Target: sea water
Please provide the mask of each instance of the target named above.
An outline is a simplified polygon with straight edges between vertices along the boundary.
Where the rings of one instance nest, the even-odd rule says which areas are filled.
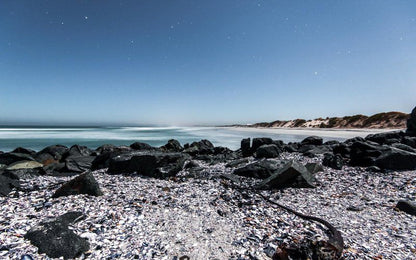
[[[224,146],[234,150],[239,148],[241,139],[251,137],[269,137],[287,142],[299,142],[308,136],[315,135],[323,137],[324,141],[331,140],[335,140],[342,141],[349,138],[357,136],[365,136],[372,133],[380,132],[383,130],[350,130],[328,129],[268,129],[248,128],[226,127],[40,127],[0,127],[0,151],[10,151],[17,147],[23,147],[33,149],[38,151],[49,145],[59,144],[70,146],[75,144],[84,145],[92,148],[96,148],[104,144],[127,145],[137,141],[147,143],[153,146],[162,146],[170,139],[177,139],[181,144],[190,143],[204,139],[208,139],[216,146]]]

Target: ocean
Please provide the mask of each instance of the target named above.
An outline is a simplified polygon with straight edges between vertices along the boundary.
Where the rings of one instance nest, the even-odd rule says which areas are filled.
[[[249,137],[269,137],[287,142],[295,142],[303,140],[306,136],[317,135],[323,137],[324,141],[331,140],[338,140],[340,141],[357,136],[365,136],[372,133],[382,132],[387,130],[371,129],[348,130],[330,129],[262,129],[246,128],[224,127],[37,127],[22,127],[0,127],[0,151],[10,151],[17,147],[23,147],[32,149],[38,151],[49,145],[59,144],[70,146],[75,144],[84,145],[92,148],[96,148],[104,144],[125,145],[129,145],[134,142],[138,141],[147,143],[153,146],[159,146],[163,145],[170,139],[176,139],[182,144],[189,143],[203,139],[208,139],[216,146],[224,146],[234,150],[239,148],[241,139]]]

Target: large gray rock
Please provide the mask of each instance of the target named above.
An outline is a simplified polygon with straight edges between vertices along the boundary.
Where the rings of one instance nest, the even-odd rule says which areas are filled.
[[[75,145],[74,145],[62,156],[65,158],[72,156],[90,156],[93,152],[92,150],[85,146]]]
[[[38,253],[45,253],[48,257],[55,258],[63,257],[65,259],[70,259],[78,257],[83,253],[89,250],[90,246],[86,239],[80,237],[67,227],[69,225],[83,218],[82,212],[69,212],[51,221],[44,221],[29,230],[24,237],[29,240],[34,246],[38,247]]]
[[[63,196],[75,195],[84,194],[95,196],[99,196],[103,195],[98,183],[91,172],[89,172],[78,176],[71,180],[65,183],[59,188],[55,192],[52,197],[55,198]]]
[[[257,161],[240,168],[234,170],[233,174],[240,176],[247,177],[264,179],[272,175],[281,165],[274,161],[268,160],[264,160],[260,161]]]
[[[138,152],[134,153],[123,154],[118,156],[111,158],[108,170],[109,173],[114,174],[132,173],[136,172],[142,175],[158,178],[162,178],[174,176],[181,170],[182,170],[186,160],[190,159],[189,155],[182,153],[174,153],[152,152]]]
[[[274,158],[279,156],[279,155],[282,151],[277,145],[273,144],[267,144],[260,146],[256,151],[256,157],[259,158]]]
[[[35,157],[38,162],[40,162],[45,165],[61,160],[63,156],[67,153],[69,149],[65,146],[61,145],[53,145],[45,148],[39,152],[37,153]]]
[[[396,170],[415,170],[416,168],[416,153],[409,152],[402,150],[394,148],[384,153],[375,160],[375,165],[381,168],[381,169]]]
[[[202,154],[213,154],[214,152],[214,145],[208,140],[204,139],[202,140],[197,142],[193,142],[189,147],[184,150],[183,151],[183,152],[191,155]]]
[[[95,157],[93,156],[70,156],[65,159],[65,171],[74,172],[83,172],[89,170],[92,166],[92,162],[94,161]]]
[[[305,166],[296,161],[290,161],[281,168],[274,173],[269,177],[261,182],[257,187],[259,189],[281,189],[289,187],[306,188],[315,188],[314,184],[315,180],[314,176],[309,172]]]

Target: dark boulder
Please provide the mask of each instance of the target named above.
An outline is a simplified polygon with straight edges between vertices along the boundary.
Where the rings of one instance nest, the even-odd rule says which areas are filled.
[[[332,152],[332,148],[330,146],[322,145],[302,145],[298,150],[298,152],[302,153],[304,155],[312,158],[317,156],[318,155],[328,153],[328,152]]]
[[[253,138],[252,147],[253,148],[251,148],[254,153],[259,147],[263,145],[272,144],[273,142],[274,141],[270,138],[264,137],[260,138]]]
[[[416,106],[412,111],[410,117],[407,121],[407,128],[406,133],[411,136],[416,136]]]
[[[201,154],[213,154],[214,152],[214,145],[208,140],[205,139],[197,142],[194,142],[187,148],[182,152],[192,155]]]
[[[35,152],[34,150],[21,147],[19,147],[15,149],[11,152],[14,153],[16,153],[27,154],[31,156],[34,156],[36,154],[36,150]]]
[[[280,164],[274,161],[266,160],[261,160],[263,161],[258,161],[247,165],[238,169],[234,170],[233,174],[246,177],[257,178],[263,179],[268,177],[272,175],[274,171],[275,171],[279,168]]]
[[[179,142],[180,141],[178,141],[174,139],[169,139],[171,140],[168,140],[167,144],[166,144],[160,148],[164,151],[175,152],[180,152],[184,149],[183,148]]]
[[[340,144],[340,142],[336,140],[330,140],[323,143],[325,145],[331,146],[335,146]]]
[[[20,161],[34,161],[35,159],[31,156],[27,154],[21,153],[3,153],[1,154],[0,155],[0,164],[10,165],[11,164]]]
[[[399,143],[395,143],[391,144],[391,146],[392,147],[406,151],[415,153],[416,151],[415,149],[405,144]]]
[[[416,168],[416,153],[409,152],[393,148],[393,149],[390,150],[385,152],[375,160],[375,165],[381,168],[381,169],[396,170],[415,170]]]
[[[339,144],[334,146],[333,148],[333,152],[334,154],[338,154],[345,158],[350,158],[350,154],[351,148],[345,143],[341,143]]]
[[[13,179],[19,180],[35,178],[42,175],[46,175],[46,172],[42,169],[44,168],[21,168],[23,169],[7,170],[7,169],[2,173],[3,175]]]
[[[389,149],[389,148],[384,147],[376,144],[376,145],[365,142],[358,141],[353,143],[352,144],[350,148],[351,149],[350,154],[350,162],[349,162],[351,166],[363,166],[365,167],[375,165],[375,159],[377,158]]]
[[[416,149],[416,137],[412,137],[406,136],[404,138],[403,136],[402,143]]]
[[[256,188],[263,189],[281,189],[289,187],[306,188],[313,188],[315,187],[313,183],[315,180],[314,176],[307,170],[307,168],[298,162],[294,161],[289,161],[291,162],[286,163],[283,167],[279,169],[269,177],[261,182]]]
[[[92,162],[95,160],[95,156],[70,156],[65,159],[65,166],[64,171],[75,172],[83,172],[87,170],[90,170],[92,166]]]
[[[65,158],[73,156],[73,157],[78,156],[89,156],[94,152],[86,146],[74,145],[63,155],[63,158]]]
[[[48,257],[55,258],[63,257],[65,259],[70,259],[78,257],[83,253],[89,250],[89,244],[86,239],[80,237],[67,227],[69,225],[81,219],[83,216],[82,212],[69,212],[53,220],[42,222],[28,231],[24,237],[29,240],[34,246],[38,247],[38,251],[40,254],[45,253]]]
[[[402,211],[414,216],[416,216],[416,203],[406,200],[401,200],[396,204],[395,208]]]
[[[250,138],[245,138],[247,139],[242,139],[241,142],[241,147],[242,155],[245,157],[251,156],[252,155],[251,146],[251,142]]]
[[[387,132],[383,133],[371,134],[365,137],[365,140],[375,142],[382,145],[383,144],[391,144],[396,142],[400,142],[400,141],[404,135],[404,133],[402,132]]]
[[[282,151],[279,147],[274,144],[267,144],[260,146],[256,151],[256,158],[274,158],[279,156],[279,155]]]
[[[239,165],[244,164],[249,162],[248,158],[239,158],[241,159],[236,159],[229,162],[224,166],[229,168],[232,167],[234,168],[235,167],[241,166]]]
[[[366,142],[366,140],[362,137],[354,137],[349,139],[348,139],[344,141],[345,144],[350,145],[356,142]]]
[[[13,188],[19,189],[20,187],[20,186],[19,182],[15,179],[13,179],[3,175],[0,175],[0,196],[6,196],[11,192]]]
[[[150,145],[146,143],[138,142],[136,142],[130,145],[130,146],[132,149],[141,151],[142,150],[151,150],[156,149]]]
[[[343,158],[338,154],[335,155],[331,153],[326,153],[324,156],[322,163],[323,165],[334,169],[341,170],[344,164]]]
[[[113,174],[132,173],[136,172],[142,175],[158,178],[162,178],[174,176],[181,170],[182,170],[186,160],[191,159],[186,154],[182,153],[173,153],[151,152],[135,152],[137,153],[123,154],[115,157],[110,160],[110,164],[108,170],[109,173]]]
[[[57,161],[61,160],[64,154],[68,152],[69,149],[65,146],[61,145],[53,145],[45,148],[39,152],[37,153],[35,157],[37,161],[42,163],[46,165],[49,161],[53,160]],[[51,156],[46,156],[49,155]]]
[[[53,163],[43,167],[43,169],[46,173],[47,175],[51,175],[55,176],[59,175],[59,172],[64,172],[65,170],[65,163],[63,162],[59,162],[57,163]]]
[[[127,154],[132,152],[132,150],[130,147],[122,146],[118,147],[110,145],[105,145],[100,147],[96,149],[96,151],[98,155],[92,162],[91,168],[92,170],[96,170],[105,168],[109,168],[110,160],[115,157],[122,154]]]
[[[98,183],[91,172],[89,172],[78,176],[71,180],[65,183],[59,188],[55,192],[52,197],[55,198],[63,196],[75,195],[84,194],[95,196],[99,196],[103,195]]]
[[[284,151],[291,153],[298,152],[299,147],[300,149],[300,144],[298,143],[288,143],[288,144],[284,146]]]
[[[301,144],[304,145],[322,145],[323,143],[323,139],[321,137],[315,136],[310,136],[308,137],[303,140],[302,140]]]

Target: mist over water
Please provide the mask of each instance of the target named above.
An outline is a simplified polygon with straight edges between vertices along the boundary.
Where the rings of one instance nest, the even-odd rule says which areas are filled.
[[[337,140],[342,141],[349,138],[357,136],[365,136],[371,133],[381,132],[381,130],[348,130],[294,129],[263,129],[241,128],[203,127],[87,127],[0,127],[0,151],[10,151],[18,147],[23,147],[33,149],[38,151],[49,145],[59,144],[70,146],[75,144],[84,145],[92,148],[96,148],[104,144],[127,145],[137,141],[144,142],[156,147],[164,145],[170,139],[177,139],[182,145],[203,139],[208,139],[216,146],[224,146],[234,150],[239,148],[241,139],[249,137],[270,137],[274,139],[282,140],[286,143],[291,142],[297,142],[303,140],[306,136],[315,135],[322,136],[324,141],[331,140]]]

